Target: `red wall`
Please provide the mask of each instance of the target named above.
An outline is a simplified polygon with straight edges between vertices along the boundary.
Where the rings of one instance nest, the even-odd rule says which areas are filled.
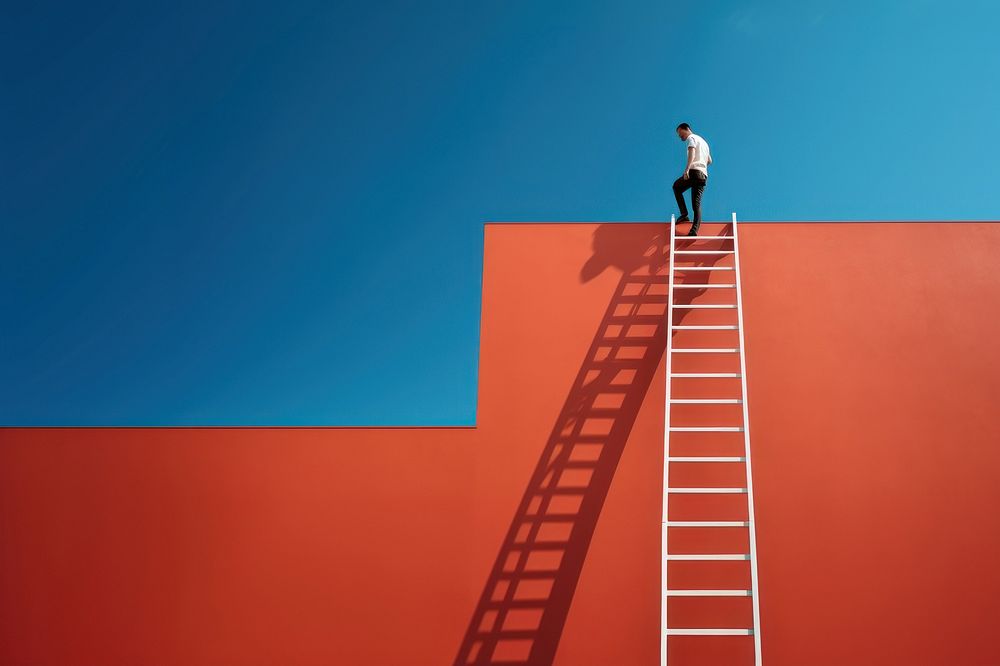
[[[488,225],[486,229],[479,409],[477,428],[349,429],[7,429],[0,432],[0,664],[450,664],[473,639],[490,606],[482,595],[499,570],[493,564],[516,545],[516,522],[541,486],[569,426],[580,422],[599,331],[615,318],[623,272],[647,274],[660,225]],[[993,404],[1000,391],[1000,283],[995,258],[1000,252],[1000,224],[978,223],[755,224],[740,227],[757,520],[764,660],[771,665],[1000,663],[1000,646],[993,637],[1000,594],[1000,427]],[[636,360],[592,477],[553,587],[542,605],[520,614],[513,652],[535,646],[534,664],[657,664],[661,449],[664,390],[662,347],[651,341]],[[675,648],[675,666],[699,663],[689,648]]]

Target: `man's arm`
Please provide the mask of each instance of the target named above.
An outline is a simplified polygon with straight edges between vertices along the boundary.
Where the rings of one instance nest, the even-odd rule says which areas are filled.
[[[695,149],[692,145],[687,148],[687,162],[684,170],[683,177],[685,180],[689,178],[689,172],[690,168],[694,161],[695,157]]]

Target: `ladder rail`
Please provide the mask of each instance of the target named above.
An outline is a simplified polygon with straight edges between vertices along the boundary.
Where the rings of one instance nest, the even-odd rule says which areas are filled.
[[[661,549],[661,582],[659,592],[661,608],[660,619],[660,666],[667,666],[667,646],[668,634],[667,611],[667,586],[668,560],[666,556],[668,552],[668,505],[669,495],[666,491],[669,486],[669,433],[671,398],[671,377],[673,349],[672,338],[672,330],[674,306],[674,300],[676,224],[675,216],[671,213],[669,233],[669,263],[668,296],[665,365],[666,388],[665,395],[665,407],[662,484]]]
[[[759,602],[760,591],[758,577],[758,569],[756,539],[756,527],[751,460],[750,430],[748,405],[742,294],[740,263],[738,250],[739,244],[736,213],[732,212],[732,219],[734,250],[734,259],[738,326],[740,367],[742,398],[744,452],[748,511],[749,535],[749,546],[751,577],[754,651],[755,655],[755,666],[761,666],[762,662],[760,613]]]

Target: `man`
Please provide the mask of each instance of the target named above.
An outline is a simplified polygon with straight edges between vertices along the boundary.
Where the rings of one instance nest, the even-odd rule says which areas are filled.
[[[686,190],[691,189],[691,196],[694,219],[687,236],[696,236],[701,223],[701,200],[704,189],[707,183],[707,166],[712,163],[709,146],[703,138],[693,133],[689,124],[682,123],[675,129],[680,139],[686,142],[687,148],[687,161],[682,177],[674,182],[673,189],[680,211],[680,216],[676,222],[689,222],[688,211],[683,195]]]

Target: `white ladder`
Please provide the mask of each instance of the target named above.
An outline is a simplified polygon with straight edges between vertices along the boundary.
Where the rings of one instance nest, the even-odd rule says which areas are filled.
[[[762,665],[757,560],[747,390],[737,219],[732,213],[731,235],[689,237],[676,235],[674,215],[671,216],[668,297],[668,330],[666,352],[666,402],[665,406],[661,570],[661,666],[667,666],[668,637],[673,636],[747,636],[753,639],[754,666]],[[752,608],[752,626],[732,628],[671,628],[668,624],[667,609],[668,597],[750,597]],[[703,562],[748,561],[750,570],[750,589],[672,589],[668,579],[668,564],[673,561]],[[669,510],[671,496],[737,494],[746,496],[747,520],[671,520]],[[695,553],[673,554],[668,548],[668,533],[671,528],[711,530],[747,530],[749,552],[731,553]],[[743,464],[745,471],[745,487],[671,487],[671,466],[703,463]],[[671,433],[742,433],[743,455],[672,455]],[[739,425],[700,424],[696,426],[673,426],[671,420],[671,404],[676,405],[739,405],[743,408]],[[674,380],[725,379],[740,378],[741,395],[683,398],[674,396]],[[690,364],[716,354],[739,354],[739,372],[673,372],[673,361],[676,354],[683,354]],[[704,347],[691,345],[675,348],[673,344],[674,331],[734,331],[738,345]],[[675,313],[682,315],[703,309],[736,311],[736,324],[675,326]],[[725,293],[735,291],[735,303],[675,303],[675,293],[693,299],[703,295]],[[675,261],[712,257],[723,258],[729,255],[733,260],[732,266],[676,266]],[[732,249],[699,246],[702,242],[732,242]],[[710,282],[710,276],[728,277],[728,270],[735,278],[733,282]],[[676,284],[677,271],[685,271],[690,278]],[[681,251],[677,249],[677,240],[687,243]]]

